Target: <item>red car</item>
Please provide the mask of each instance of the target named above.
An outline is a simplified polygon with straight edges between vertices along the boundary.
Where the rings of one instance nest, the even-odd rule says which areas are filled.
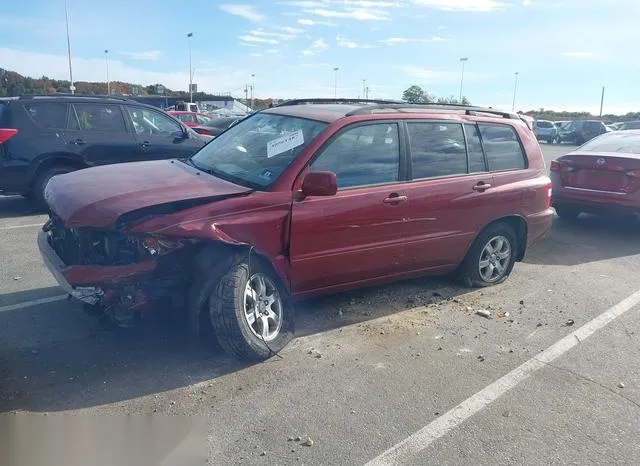
[[[640,130],[609,132],[590,140],[575,150],[551,162],[551,177],[553,184],[553,205],[561,218],[574,219],[582,212],[601,214],[616,214],[624,216],[637,216],[640,212]]]
[[[201,125],[205,125],[215,119],[207,115],[195,112],[183,111],[168,111],[167,113],[173,116],[178,119],[182,122],[187,126],[192,127],[196,127]]]
[[[53,177],[45,189],[51,216],[37,240],[45,262],[60,283],[71,294],[121,325],[130,325],[158,305],[172,306],[186,314],[193,333],[208,326],[228,353],[248,359],[265,359],[283,347],[293,335],[293,302],[298,299],[417,276],[454,272],[466,286],[482,287],[503,282],[529,246],[549,231],[554,211],[550,207],[551,185],[536,136],[517,115],[479,108],[341,101],[331,104],[295,100],[257,113],[235,124],[189,159],[130,163],[126,167],[106,166]]]

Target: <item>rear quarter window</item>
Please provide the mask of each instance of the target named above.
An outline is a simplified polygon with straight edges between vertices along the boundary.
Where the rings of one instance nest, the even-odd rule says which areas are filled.
[[[69,104],[56,102],[26,103],[23,105],[25,110],[35,124],[39,127],[47,129],[64,129],[66,125],[68,105]]]
[[[478,127],[482,138],[482,142],[488,165],[489,171],[517,170],[526,168],[526,163],[525,156],[520,141],[514,128],[507,125],[485,124],[479,124]]]

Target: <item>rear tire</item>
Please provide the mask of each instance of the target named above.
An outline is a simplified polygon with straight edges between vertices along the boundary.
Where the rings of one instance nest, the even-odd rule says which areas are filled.
[[[560,206],[555,206],[556,213],[561,219],[569,221],[573,221],[577,219],[581,212],[577,209],[572,207]]]
[[[479,234],[458,270],[458,278],[463,285],[473,288],[492,286],[502,283],[508,278],[514,266],[518,248],[518,240],[513,228],[505,222],[500,222],[489,226]]]
[[[45,170],[38,175],[33,185],[33,188],[31,194],[33,200],[37,205],[38,207],[46,209],[48,208],[44,195],[46,186],[52,177],[61,174],[69,173],[76,170],[71,167],[54,167]]]
[[[267,359],[284,348],[294,336],[294,314],[288,296],[279,281],[269,269],[256,259],[251,262],[251,283],[249,279],[249,265],[246,258],[235,264],[222,276],[210,298],[209,303],[210,318],[214,333],[221,347],[228,354],[245,360],[258,361]]]

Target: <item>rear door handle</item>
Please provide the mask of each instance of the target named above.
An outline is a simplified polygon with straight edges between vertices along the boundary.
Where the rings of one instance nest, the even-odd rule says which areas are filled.
[[[383,202],[387,204],[398,204],[403,203],[408,201],[408,200],[407,196],[401,195],[390,195],[390,196],[384,199]]]
[[[85,141],[82,139],[79,138],[71,141],[69,142],[72,144],[77,145],[81,145],[85,144]]]
[[[473,190],[482,192],[490,188],[491,188],[491,184],[481,182],[473,186]]]
[[[144,149],[146,149],[150,147],[151,145],[152,144],[148,141],[143,141],[145,142],[140,143],[140,146]]]

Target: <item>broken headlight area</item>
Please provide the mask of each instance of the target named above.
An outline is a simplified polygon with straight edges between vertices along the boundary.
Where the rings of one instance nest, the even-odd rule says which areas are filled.
[[[168,239],[159,237],[131,235],[120,231],[108,231],[77,228],[67,228],[54,221],[50,221],[44,226],[49,235],[49,242],[58,255],[67,266],[76,265],[128,265],[159,257],[177,250],[192,243],[190,240],[174,239]]]

